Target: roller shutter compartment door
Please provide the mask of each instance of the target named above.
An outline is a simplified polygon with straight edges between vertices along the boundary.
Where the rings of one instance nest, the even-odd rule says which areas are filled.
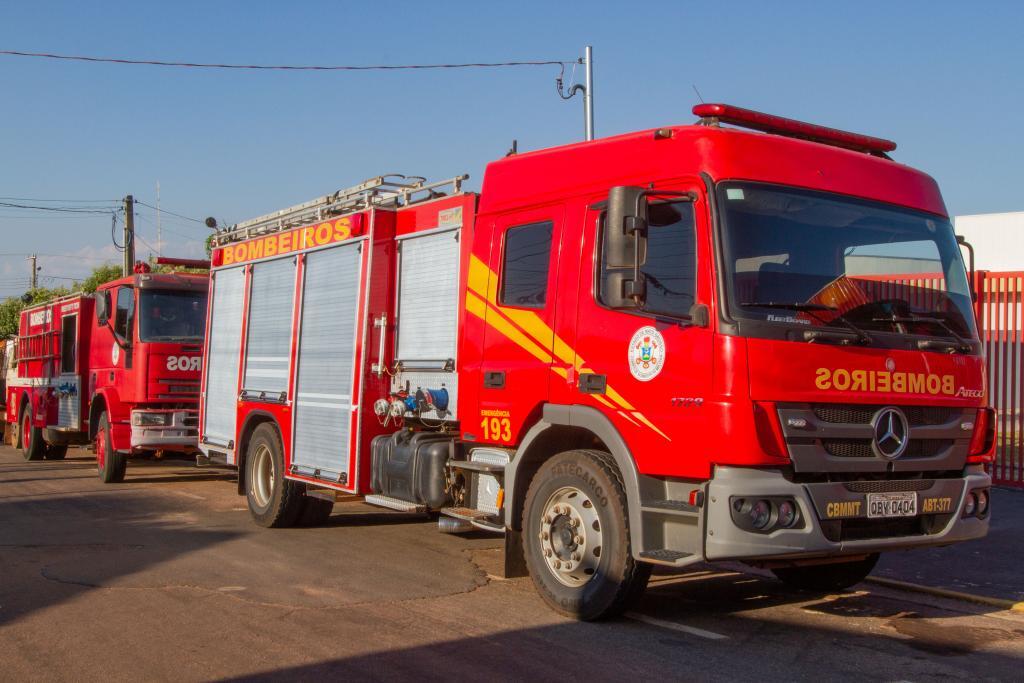
[[[459,244],[457,230],[405,239],[401,242],[398,320],[398,340],[397,359],[404,361],[436,361],[443,362],[456,356],[458,305]]]
[[[213,295],[207,368],[207,378],[205,402],[204,437],[214,442],[225,445],[235,437],[238,376],[245,277],[244,266],[218,271],[213,275]]]
[[[360,260],[359,244],[350,244],[308,254],[304,274],[305,279],[300,330],[294,408],[294,443],[291,461],[300,474],[311,474],[318,470],[321,478],[346,484],[349,478],[350,435],[357,403],[354,397],[355,341]]]
[[[258,263],[253,266],[249,310],[245,371],[243,390],[250,396],[263,394],[265,398],[273,398],[287,393],[296,264],[293,257],[278,260]]]

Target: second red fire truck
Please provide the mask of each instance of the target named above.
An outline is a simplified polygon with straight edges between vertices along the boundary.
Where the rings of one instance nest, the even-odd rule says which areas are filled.
[[[6,418],[14,427],[12,440],[28,460],[64,458],[69,445],[93,444],[100,480],[109,483],[124,480],[129,456],[165,451],[196,452],[198,425],[198,397],[208,284],[206,274],[154,273],[141,264],[135,274],[101,285],[94,294],[74,294],[24,309],[21,314],[18,336],[14,345],[16,372],[8,376]]]
[[[545,601],[562,613],[590,620],[619,611],[644,588],[651,568],[730,560],[768,567],[785,583],[819,589],[846,588],[869,574],[881,552],[975,539],[987,533],[994,430],[968,275],[938,188],[929,176],[890,160],[893,142],[710,103],[696,107],[697,125],[669,127],[506,157],[488,166],[480,195],[461,190],[461,177],[442,183],[385,177],[232,227],[216,239],[200,419],[200,447],[208,459],[238,466],[240,492],[257,522],[270,528],[324,520],[337,492],[363,495],[366,502],[399,510],[437,511],[445,529],[483,528],[505,533],[507,572],[529,572]]]

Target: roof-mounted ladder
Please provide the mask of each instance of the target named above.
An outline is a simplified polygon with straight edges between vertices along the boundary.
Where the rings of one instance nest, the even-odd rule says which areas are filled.
[[[216,246],[277,232],[364,210],[374,206],[397,207],[461,192],[461,185],[469,176],[465,174],[444,180],[428,183],[424,177],[389,174],[371,178],[359,184],[316,199],[236,224],[216,233],[213,241]],[[441,190],[450,185],[450,191]]]

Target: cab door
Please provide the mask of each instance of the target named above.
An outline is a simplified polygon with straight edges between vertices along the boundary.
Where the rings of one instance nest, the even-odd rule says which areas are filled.
[[[552,379],[554,333],[552,329],[556,305],[557,257],[561,244],[564,210],[561,204],[500,215],[494,218],[487,262],[475,254],[471,255],[468,282],[467,311],[485,320],[484,341],[480,369],[479,414],[461,417],[469,424],[464,429],[473,433],[477,441],[511,446],[521,441],[524,423],[535,421],[548,398]]]
[[[558,331],[576,349],[579,378],[569,390],[577,396],[575,403],[592,406],[606,415],[626,441],[642,473],[681,476],[707,476],[706,459],[696,456],[714,442],[711,405],[713,329],[693,319],[712,301],[711,258],[707,209],[701,186],[696,183],[667,183],[658,190],[694,193],[696,200],[667,195],[650,197],[646,253],[641,256],[641,268],[646,284],[646,298],[641,308],[613,308],[609,302],[610,270],[603,250],[602,233],[605,229],[603,203],[595,201],[587,208],[579,255],[578,301],[574,330],[562,322]]]

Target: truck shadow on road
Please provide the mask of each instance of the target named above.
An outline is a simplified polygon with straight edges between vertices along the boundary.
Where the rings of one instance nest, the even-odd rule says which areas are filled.
[[[105,489],[99,491],[17,496],[0,501],[0,602],[0,627],[56,605],[72,601],[90,591],[120,587],[129,577],[238,537],[241,533],[220,528],[212,529],[196,526],[193,517],[178,504],[140,489]]]

